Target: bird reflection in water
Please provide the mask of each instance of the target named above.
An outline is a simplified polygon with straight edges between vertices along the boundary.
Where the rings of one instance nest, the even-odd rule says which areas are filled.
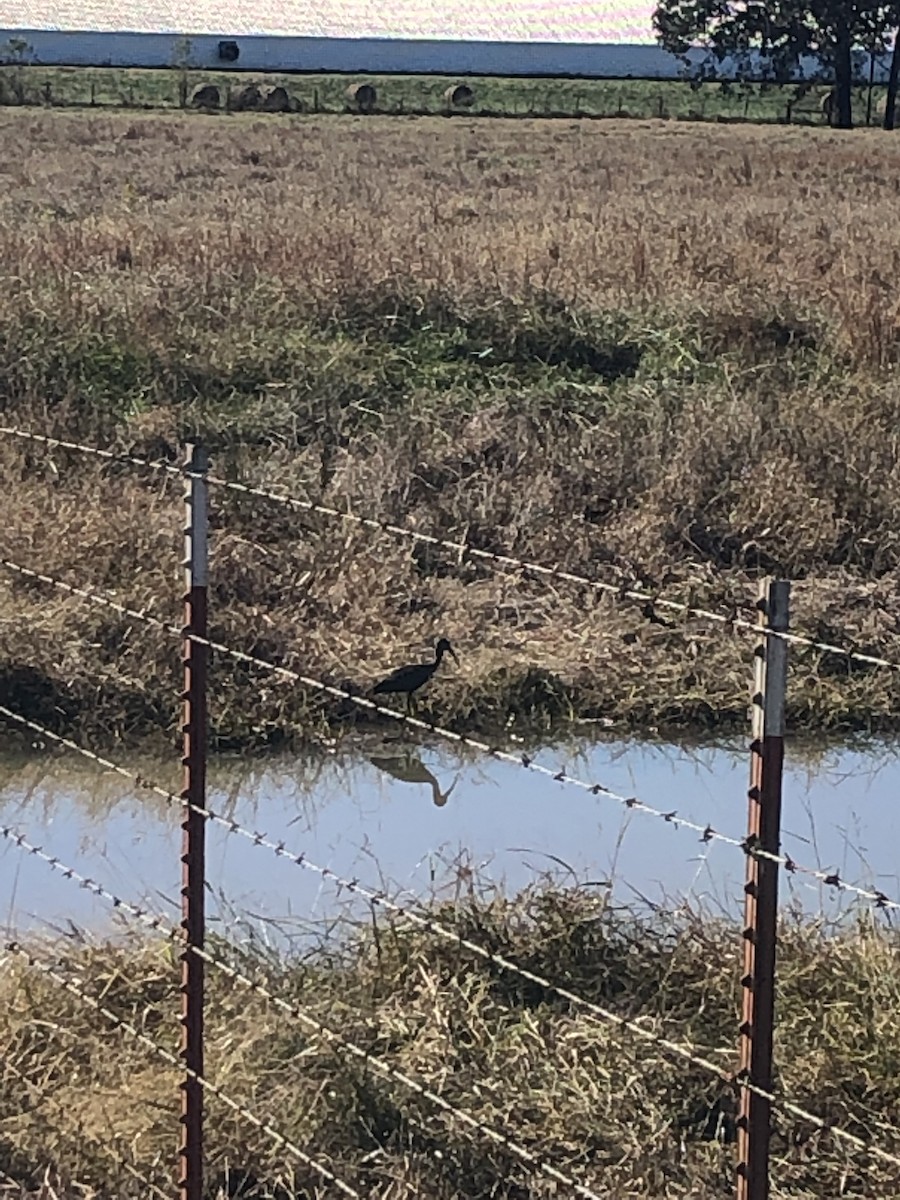
[[[415,752],[409,749],[404,749],[395,753],[387,753],[380,755],[368,755],[369,761],[377,768],[398,781],[417,784],[425,784],[430,786],[434,805],[440,807],[444,806],[458,781],[458,775],[446,791],[442,791],[439,781],[432,772],[428,769]]]

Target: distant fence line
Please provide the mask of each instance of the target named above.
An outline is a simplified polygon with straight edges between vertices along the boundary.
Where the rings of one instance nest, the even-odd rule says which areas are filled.
[[[507,118],[518,117],[596,120],[619,118],[735,123],[830,124],[833,118],[829,83],[743,84],[724,79],[708,81],[670,80],[468,79],[449,84],[420,77],[410,82],[376,77],[352,81],[316,76],[259,75],[241,78],[193,69],[160,71],[141,79],[110,68],[99,67],[65,72],[42,66],[0,64],[0,106],[160,111],[179,109],[208,113],[433,115]],[[878,80],[854,88],[854,118],[857,125],[881,124],[884,87]]]
[[[338,687],[208,638],[209,574],[209,485],[214,483],[259,498],[308,508],[338,521],[355,520],[368,527],[472,551],[465,545],[211,475],[205,451],[197,443],[187,446],[183,465],[144,459],[12,427],[0,427],[0,435],[179,476],[185,483],[184,625],[176,626],[89,588],[82,588],[2,557],[0,567],[164,630],[180,641],[185,671],[182,760],[185,786],[178,795],[2,704],[1,717],[132,781],[182,809],[181,925],[177,928],[153,911],[135,905],[65,863],[7,825],[0,834],[23,851],[181,946],[182,1041],[180,1055],[173,1054],[110,1010],[39,951],[16,941],[7,945],[7,955],[21,959],[183,1073],[178,1186],[180,1200],[202,1200],[205,1184],[204,1096],[207,1091],[346,1196],[361,1194],[324,1164],[285,1137],[270,1122],[208,1081],[204,1061],[205,966],[212,966],[276,1004],[287,1015],[405,1089],[413,1091],[472,1133],[504,1147],[529,1169],[587,1200],[601,1200],[595,1191],[500,1130],[482,1122],[409,1075],[384,1063],[205,947],[206,825],[210,820],[268,852],[412,921],[563,999],[602,1022],[613,1024],[733,1086],[739,1099],[735,1200],[768,1200],[771,1173],[772,1113],[781,1110],[797,1116],[857,1149],[900,1168],[900,1157],[870,1138],[839,1128],[782,1095],[773,1081],[778,867],[809,875],[834,888],[852,891],[881,909],[900,909],[899,901],[794,862],[781,852],[781,796],[784,759],[784,715],[789,645],[795,641],[892,670],[900,664],[794,635],[789,627],[790,582],[770,579],[761,582],[753,621],[734,613],[722,614],[627,587],[565,573],[575,586],[600,586],[615,601],[663,605],[754,636],[751,694],[752,732],[747,834],[740,839],[600,785],[582,780],[494,744],[385,707],[347,687]],[[740,981],[744,1006],[737,1035],[741,1067],[729,1071],[725,1050],[720,1064],[616,1011],[592,1001],[443,924],[414,904],[404,905],[378,890],[346,878],[208,806],[206,794],[208,653],[213,649],[411,728],[427,732],[648,815],[700,836],[701,841],[721,840],[739,849],[747,859]],[[483,552],[501,570],[512,565],[539,575],[560,575],[553,567]]]

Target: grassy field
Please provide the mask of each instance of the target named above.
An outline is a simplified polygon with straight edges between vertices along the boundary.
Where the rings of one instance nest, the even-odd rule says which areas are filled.
[[[307,113],[344,113],[348,106],[347,89],[350,84],[367,81],[377,90],[376,112],[384,114],[439,114],[447,111],[446,90],[460,81],[455,77],[429,76],[356,76],[305,74],[264,74],[168,69],[130,69],[95,67],[9,67],[0,67],[0,103],[73,107],[177,109],[201,86],[211,84],[219,89],[224,107],[226,97],[253,83],[264,90],[281,85]],[[467,79],[475,94],[471,115],[543,116],[599,118],[620,117],[822,124],[821,100],[828,88],[749,84],[713,83],[698,85],[680,81],[624,80],[526,79],[492,78]],[[857,124],[866,124],[868,88],[854,89],[854,117]],[[886,89],[877,86],[872,90],[873,124],[878,124],[877,109]]]
[[[344,945],[286,961],[264,951],[211,943],[210,951],[388,1066],[405,1073],[602,1195],[630,1200],[711,1199],[733,1194],[735,1096],[729,1085],[646,1041],[429,933],[380,919],[359,929]],[[373,1200],[519,1200],[565,1194],[510,1153],[384,1076],[210,965],[206,1071],[215,1084]],[[118,1200],[150,1194],[126,1172],[133,1165],[168,1193],[173,1183],[179,1099],[177,1072],[14,953],[0,977],[0,1080],[0,1168],[13,1184],[4,1194]],[[578,892],[537,888],[515,900],[472,901],[439,908],[435,915],[467,937],[595,1002],[734,1071],[738,1013],[736,987],[737,928],[705,918],[636,920]],[[898,1155],[896,1067],[900,1050],[896,1011],[900,996],[896,935],[862,919],[831,938],[819,927],[786,921],[780,947],[778,1086],[794,1102]],[[38,953],[60,973],[169,1051],[176,1048],[179,972],[172,947],[135,936],[111,944],[39,943]],[[772,1195],[807,1200],[830,1195],[885,1200],[900,1189],[898,1170],[789,1114],[775,1117]],[[208,1098],[209,1195],[282,1198],[336,1194],[213,1095]]]
[[[757,573],[782,570],[795,580],[795,628],[900,660],[898,303],[900,143],[879,133],[632,122],[561,122],[239,116],[213,123],[174,113],[109,115],[5,109],[0,117],[5,153],[0,168],[0,406],[8,423],[177,459],[183,439],[198,432],[211,444],[216,470],[500,551],[723,608],[753,603]],[[540,730],[589,717],[637,730],[745,728],[751,643],[694,619],[660,626],[633,604],[503,573],[389,537],[214,491],[212,626],[216,639],[335,683],[363,687],[448,634],[462,658],[436,685],[423,711],[466,728]],[[181,486],[2,438],[0,460],[10,490],[0,542],[2,555],[180,621]],[[72,732],[128,738],[177,727],[178,639],[0,572],[0,691],[31,717]],[[348,709],[219,656],[213,664],[213,731],[228,746],[276,742],[347,723]],[[898,729],[898,675],[801,650],[794,654],[788,715],[795,730]]]

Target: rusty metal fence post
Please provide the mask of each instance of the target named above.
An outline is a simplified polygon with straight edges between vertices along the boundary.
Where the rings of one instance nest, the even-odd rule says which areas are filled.
[[[789,630],[790,582],[765,580],[761,585],[758,605],[760,640],[755,649],[750,786],[748,796],[748,848],[779,855],[784,747],[784,720],[787,673],[787,641],[774,635]],[[769,1093],[773,1085],[773,1057],[776,939],[778,901],[778,862],[749,853],[747,860],[742,982],[743,996],[740,1042],[742,1079]],[[769,1098],[742,1087],[737,1135],[737,1200],[768,1200],[771,1117]]]
[[[179,1200],[203,1200],[203,1151],[204,1095],[198,1077],[204,1073],[204,961],[188,947],[203,948],[205,927],[205,817],[206,795],[208,646],[193,639],[207,638],[208,538],[207,456],[203,446],[192,444],[186,447],[185,474],[185,572],[183,743],[182,902],[182,1053],[186,1075],[182,1084],[181,1135],[179,1157]]]

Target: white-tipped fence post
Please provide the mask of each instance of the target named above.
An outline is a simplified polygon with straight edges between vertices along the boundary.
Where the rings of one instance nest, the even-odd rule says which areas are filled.
[[[207,739],[207,681],[208,645],[195,639],[208,637],[208,539],[207,454],[201,445],[187,445],[185,465],[185,576],[183,733],[182,913],[182,1053],[186,1075],[182,1083],[181,1137],[179,1167],[179,1200],[202,1200],[204,1164],[204,1095],[199,1079],[204,1073],[204,960],[190,948],[203,949],[205,930],[205,823]]]
[[[763,1091],[772,1092],[777,910],[778,906],[778,863],[767,855],[780,855],[780,839],[788,644],[777,634],[787,632],[789,625],[790,582],[765,580],[761,586],[758,607],[761,638],[755,649],[750,786],[749,790],[747,858],[742,984],[743,998],[740,1038],[742,1080]],[[771,1123],[770,1099],[758,1092],[742,1086],[737,1135],[737,1200],[768,1200]]]

